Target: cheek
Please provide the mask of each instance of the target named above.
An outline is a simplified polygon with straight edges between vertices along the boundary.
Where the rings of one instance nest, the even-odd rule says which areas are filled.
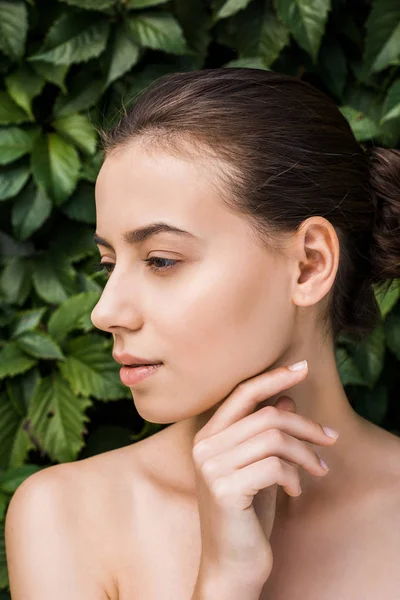
[[[288,317],[290,295],[287,283],[282,276],[282,270],[270,268],[270,281],[260,278],[261,266],[256,264],[251,271],[248,261],[245,269],[233,270],[231,264],[228,277],[224,277],[223,271],[209,269],[192,280],[179,295],[179,299],[168,312],[168,331],[163,339],[167,339],[172,369],[182,384],[185,380],[190,387],[211,395],[217,401],[232,390],[238,383],[262,371],[279,359],[290,341],[290,321]]]

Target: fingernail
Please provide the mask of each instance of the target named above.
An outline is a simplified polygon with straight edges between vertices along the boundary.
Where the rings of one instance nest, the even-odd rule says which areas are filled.
[[[321,458],[319,458],[321,465],[326,471],[329,471],[329,468],[326,462]]]
[[[335,430],[328,427],[323,427],[323,429],[326,435],[332,438],[337,439],[339,435],[339,433]]]
[[[307,366],[307,360],[303,360],[303,361],[298,362],[291,365],[287,367],[290,371],[299,371],[305,369]]]

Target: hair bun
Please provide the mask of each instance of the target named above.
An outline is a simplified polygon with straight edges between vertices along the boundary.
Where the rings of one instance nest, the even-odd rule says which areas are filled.
[[[386,280],[400,277],[400,150],[377,147],[372,147],[367,150],[369,161],[370,184],[372,200],[375,207],[375,214],[372,232],[373,241],[370,253],[372,273],[371,277],[372,283],[381,283]]]

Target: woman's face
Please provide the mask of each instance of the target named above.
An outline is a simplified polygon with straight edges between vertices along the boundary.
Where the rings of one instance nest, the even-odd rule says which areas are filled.
[[[227,209],[210,184],[211,163],[181,159],[160,151],[148,153],[136,142],[109,155],[101,167],[96,184],[97,235],[110,245],[98,244],[102,262],[112,263],[111,272],[101,297],[91,315],[94,326],[113,335],[115,354],[127,353],[164,363],[155,374],[130,387],[137,410],[144,419],[156,423],[172,423],[206,412],[225,398],[241,382],[268,368],[281,358],[290,345],[296,308],[292,300],[293,269],[286,258],[271,253],[257,245],[247,222]],[[125,233],[157,222],[164,222],[187,231],[190,235],[161,232],[139,243],[129,243],[122,238]],[[145,260],[158,257],[152,266],[165,267],[155,272]]]

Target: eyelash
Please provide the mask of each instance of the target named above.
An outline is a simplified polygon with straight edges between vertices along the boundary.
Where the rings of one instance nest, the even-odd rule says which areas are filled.
[[[160,257],[152,257],[143,261],[143,262],[148,263],[148,268],[152,271],[156,272],[160,271],[164,271],[175,266],[181,261]],[[100,271],[108,273],[112,273],[112,269],[108,270],[108,267],[114,267],[114,263],[105,262],[101,263],[97,263],[94,267],[94,271]],[[154,266],[153,261],[158,261],[156,260],[166,261],[170,263],[174,263],[163,267],[158,267]]]

